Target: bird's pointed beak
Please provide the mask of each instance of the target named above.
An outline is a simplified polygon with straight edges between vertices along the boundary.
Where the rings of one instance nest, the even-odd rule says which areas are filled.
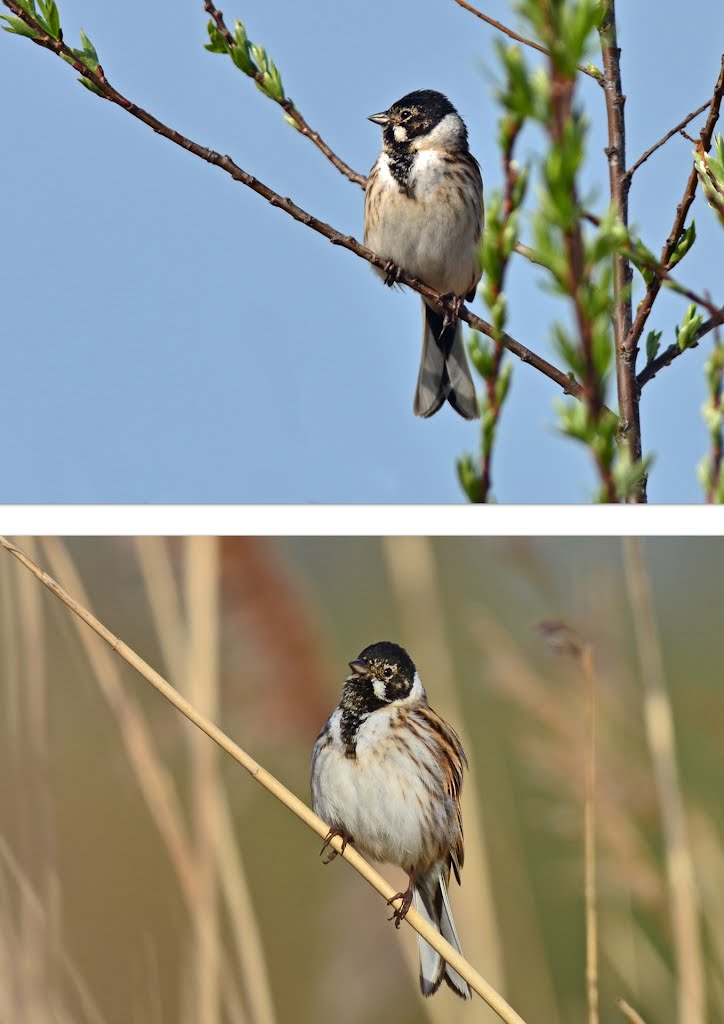
[[[375,114],[369,116],[367,119],[383,127],[389,123],[389,117],[388,112],[383,112]]]
[[[363,676],[368,674],[368,669],[367,665],[364,661],[360,660],[356,660],[349,663],[349,667],[351,668],[353,673],[357,675]]]

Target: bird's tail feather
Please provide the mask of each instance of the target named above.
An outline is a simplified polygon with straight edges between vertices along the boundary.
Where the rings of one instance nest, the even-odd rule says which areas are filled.
[[[413,891],[413,903],[416,910],[443,935],[446,940],[462,955],[460,944],[455,927],[447,894],[446,877],[450,872],[437,867],[433,872],[415,879]],[[418,943],[420,970],[420,984],[423,995],[429,996],[435,993],[444,980],[453,991],[463,998],[471,998],[472,994],[468,984],[425,940],[418,936]]]
[[[414,411],[416,415],[427,418],[435,414],[447,400],[464,419],[475,419],[479,415],[473,382],[465,353],[461,323],[445,325],[443,315],[423,303],[424,315],[421,361],[414,403]]]

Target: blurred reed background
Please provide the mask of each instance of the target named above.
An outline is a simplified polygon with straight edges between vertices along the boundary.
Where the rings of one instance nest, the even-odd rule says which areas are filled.
[[[431,703],[460,730],[472,764],[464,792],[466,860],[461,891],[453,885],[452,900],[465,955],[530,1024],[570,1024],[586,1020],[583,824],[586,690],[579,659],[555,653],[536,625],[562,619],[594,652],[598,724],[597,832],[600,1013],[602,1023],[625,1020],[616,1000],[624,997],[649,1024],[724,1021],[724,867],[722,625],[723,540],[662,538],[629,545],[613,539],[149,539],[20,540],[21,547],[276,776],[308,801],[308,761],[314,738],[337,699],[348,661],[370,642],[390,638],[409,648],[427,688]],[[341,860],[323,868],[317,839],[182,717],[4,551],[0,554],[0,1023],[185,1024],[304,1022],[492,1022],[498,1018],[478,1000],[466,1005],[444,990],[427,1002],[417,992],[415,938],[410,929],[394,930],[381,899]],[[677,758],[668,744],[667,711],[673,714]],[[383,869],[394,885],[402,873]]]

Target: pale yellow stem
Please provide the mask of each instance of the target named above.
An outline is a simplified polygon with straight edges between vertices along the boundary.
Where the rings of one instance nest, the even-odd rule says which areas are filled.
[[[71,597],[60,585],[6,538],[0,536],[0,544],[43,583],[48,589],[106,642],[116,654],[130,665],[179,711],[251,774],[254,779],[281,802],[322,839],[327,835],[328,827],[316,814],[203,715],[157,672],[86,609]],[[470,985],[507,1024],[525,1024],[524,1020],[477,971],[419,914],[411,907],[405,919]],[[387,901],[393,900],[396,892],[360,854],[348,844],[342,856]],[[343,841],[335,836],[330,844],[340,854]],[[393,906],[398,907],[402,900],[394,900]]]

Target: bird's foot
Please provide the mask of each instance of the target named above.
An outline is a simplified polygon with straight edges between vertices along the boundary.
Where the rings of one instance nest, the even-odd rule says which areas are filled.
[[[395,927],[398,928],[406,916],[412,903],[413,893],[413,877],[410,875],[408,887],[404,892],[399,892],[392,897],[386,903],[391,906],[395,900],[400,899],[402,900],[400,907],[394,909],[392,916],[388,920],[395,920]]]
[[[389,260],[384,265],[382,269],[384,274],[384,285],[391,287],[397,283],[402,272],[402,268],[397,265],[393,261]]]
[[[352,841],[352,837],[347,834],[344,830],[332,827],[330,829],[325,838],[323,846],[320,852],[320,856],[329,851],[326,857],[323,858],[323,863],[328,864],[337,857],[338,851],[333,848],[329,849],[331,841],[335,836],[339,836],[342,840],[341,850],[338,852],[344,853],[347,845]]]
[[[446,293],[440,296],[440,302],[444,310],[443,331],[457,323],[463,304],[463,298],[452,293]]]

